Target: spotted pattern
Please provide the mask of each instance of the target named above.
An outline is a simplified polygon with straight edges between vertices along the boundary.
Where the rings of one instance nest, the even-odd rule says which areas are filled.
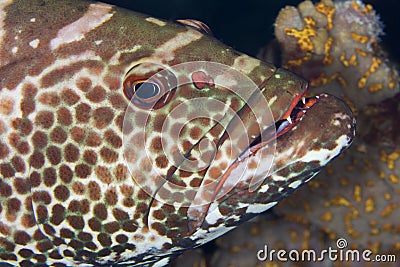
[[[231,229],[239,223],[272,206],[301,183],[314,175],[319,168],[349,145],[354,133],[352,115],[340,101],[327,95],[321,96],[321,102],[313,109],[328,113],[326,124],[316,129],[317,134],[322,128],[332,129],[331,134],[324,135],[323,146],[292,146],[288,134],[278,149],[275,174],[270,176],[266,169],[261,169],[257,180],[264,184],[257,191],[243,193],[243,183],[253,177],[247,176],[231,192],[228,199],[217,199],[210,205],[201,210],[183,206],[195,198],[213,200],[206,192],[192,189],[177,191],[174,186],[198,188],[201,184],[220,179],[227,172],[229,177],[245,167],[255,170],[255,160],[264,158],[269,145],[243,158],[238,157],[249,147],[239,142],[243,137],[254,141],[264,128],[255,130],[254,125],[274,126],[274,121],[286,118],[287,113],[305,92],[307,83],[289,72],[240,54],[195,30],[179,25],[164,22],[108,5],[76,1],[48,1],[43,5],[35,0],[10,1],[0,4],[0,12],[5,15],[0,24],[0,66],[2,70],[0,84],[0,259],[13,265],[28,266],[42,266],[109,265],[114,263],[162,266],[168,263],[170,254],[206,242]],[[255,92],[247,90],[247,98],[243,99],[219,86],[202,91],[190,82],[177,88],[174,97],[158,109],[148,110],[133,106],[124,92],[125,78],[146,62],[167,67],[183,62],[201,60],[213,61],[232,66],[259,86]],[[200,158],[201,151],[212,152],[211,142],[218,145],[212,167],[203,171],[190,172],[183,169],[177,170],[161,151],[164,137],[170,150],[181,150],[189,158]],[[258,104],[259,98],[254,96],[265,97],[272,112],[273,120],[259,121],[249,112],[245,100]],[[225,104],[223,109],[208,101],[206,118],[189,119],[196,111],[187,101],[200,97],[217,100]],[[241,132],[236,139],[226,140],[223,126],[235,128],[234,114],[239,115],[248,131]],[[302,121],[293,129],[292,134],[303,136],[305,143],[309,143],[314,127]],[[177,76],[189,82],[193,73],[207,69],[201,67]],[[129,148],[144,146],[142,152],[150,151],[150,158]],[[155,194],[163,200],[174,199],[179,203],[172,205],[154,199]],[[230,80],[228,76],[221,75],[214,78],[215,84]],[[165,176],[173,182],[164,187],[157,187]],[[146,66],[140,74],[148,74],[155,70]],[[328,119],[338,114],[337,123],[329,124]],[[287,160],[291,151],[300,162]],[[266,108],[259,105],[256,112],[264,112]],[[173,109],[180,106],[182,112],[174,114]],[[202,146],[205,139],[213,141]],[[205,156],[204,162],[210,161],[210,156]],[[126,114],[134,115],[126,121]],[[223,120],[222,126],[217,124],[217,120]],[[325,158],[317,158],[320,151]],[[76,31],[74,25],[82,26]]]

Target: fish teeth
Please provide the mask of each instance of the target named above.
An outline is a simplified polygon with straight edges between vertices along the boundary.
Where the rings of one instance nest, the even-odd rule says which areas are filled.
[[[276,131],[276,133],[279,133],[280,132],[290,124],[286,121],[284,121],[279,127]]]
[[[303,104],[305,105],[306,104],[306,100],[305,97],[302,97],[301,99]]]
[[[289,116],[285,119],[291,124],[293,123],[291,117]]]

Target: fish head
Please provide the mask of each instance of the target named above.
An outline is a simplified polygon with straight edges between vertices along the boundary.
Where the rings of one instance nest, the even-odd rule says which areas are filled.
[[[352,112],[341,100],[326,94],[305,98],[307,83],[295,75],[285,70],[277,68],[271,73],[270,65],[260,62],[253,74],[243,69],[209,61],[196,61],[163,66],[156,63],[144,62],[134,66],[127,74],[124,89],[130,91],[131,102],[125,114],[124,127],[124,153],[135,184],[148,196],[146,209],[143,210],[142,223],[152,231],[167,238],[177,251],[205,243],[234,228],[239,224],[270,208],[317,174],[319,170],[351,144],[355,133],[355,122]],[[162,91],[160,95],[153,99],[153,93]],[[151,104],[141,103],[148,98]],[[167,89],[153,89],[161,88],[163,83]],[[142,89],[151,92],[145,94]]]

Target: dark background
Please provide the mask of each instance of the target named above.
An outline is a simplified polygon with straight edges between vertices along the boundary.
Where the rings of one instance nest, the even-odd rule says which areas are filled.
[[[197,19],[207,24],[218,39],[240,51],[253,56],[257,54],[258,49],[266,45],[273,37],[273,23],[280,9],[287,5],[296,5],[303,1],[299,0],[247,0],[243,1],[217,0],[105,0],[101,1],[113,4],[156,17],[172,21],[176,19]],[[380,16],[385,26],[384,30],[386,34],[382,38],[384,47],[388,51],[391,58],[399,63],[400,53],[400,25],[399,21],[400,5],[400,0],[367,0],[363,2],[372,4]]]

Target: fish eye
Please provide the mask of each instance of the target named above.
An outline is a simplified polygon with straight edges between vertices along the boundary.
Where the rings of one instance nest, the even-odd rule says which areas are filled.
[[[159,65],[151,63],[141,63],[141,64],[134,66],[126,75],[123,85],[124,94],[134,105],[142,109],[158,109],[168,104],[173,95],[177,85],[177,77],[170,71],[165,69]]]
[[[160,92],[161,90],[159,85],[153,82],[143,81],[138,81],[140,82],[136,82],[133,86],[134,93],[138,98],[143,99],[150,99],[153,97],[157,96]]]

